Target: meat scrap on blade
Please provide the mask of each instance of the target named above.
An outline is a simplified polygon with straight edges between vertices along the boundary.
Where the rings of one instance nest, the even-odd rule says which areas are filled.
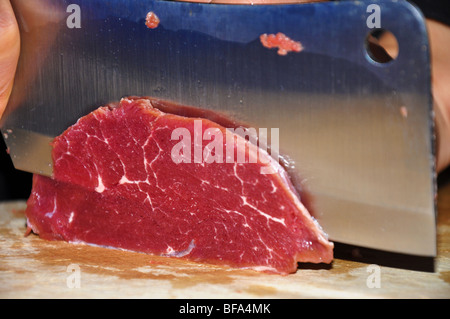
[[[260,35],[260,41],[264,47],[271,49],[274,48],[278,48],[277,53],[282,56],[286,55],[290,52],[300,52],[304,49],[302,45],[299,41],[295,41],[291,39],[284,34],[280,32],[276,34],[264,34]]]
[[[173,149],[180,141],[171,135],[177,128],[194,135],[194,126],[200,122],[203,133],[211,130],[228,134],[225,128],[207,119],[186,117],[162,112],[151,105],[157,103],[153,99],[125,98],[118,105],[101,107],[85,116],[53,141],[54,178],[34,175],[32,192],[28,200],[26,213],[28,227],[42,238],[49,240],[62,240],[74,243],[86,243],[164,256],[183,258],[193,261],[284,274],[296,272],[298,262],[329,263],[333,260],[333,245],[301,202],[283,167],[264,150],[257,161],[237,162],[182,162],[173,160]],[[249,159],[257,156],[258,147],[236,135],[243,143],[233,145],[235,151],[244,144]],[[274,174],[262,174],[261,169],[268,166],[274,170]],[[226,147],[226,139],[220,144]]]
[[[154,29],[158,27],[160,22],[160,21],[157,15],[153,12],[148,12],[146,16],[145,23],[146,26],[150,29]]]

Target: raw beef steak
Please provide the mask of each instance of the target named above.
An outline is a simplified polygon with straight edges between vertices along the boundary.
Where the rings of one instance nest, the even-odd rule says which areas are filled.
[[[194,130],[201,124],[201,135],[212,131],[216,140],[218,133],[227,134],[225,128],[209,120],[165,113],[153,107],[151,99],[123,99],[116,107],[102,107],[82,118],[53,142],[54,179],[34,175],[32,192],[27,204],[26,212],[28,227],[45,239],[94,244],[164,256],[181,257],[194,261],[286,274],[297,271],[297,262],[330,263],[333,257],[333,246],[300,201],[284,169],[263,150],[255,162],[259,148],[247,141],[233,145],[235,151],[244,144],[248,160],[244,163],[208,160],[219,154],[219,148],[203,152],[203,162],[195,158],[196,139]],[[181,138],[174,138],[173,132],[178,129],[194,137],[191,141],[181,144]],[[188,149],[177,154],[180,145],[192,147],[192,160],[189,164]],[[262,174],[262,168],[273,168],[273,174]],[[219,143],[225,152],[227,143],[225,139]],[[234,134],[235,140],[244,139]]]

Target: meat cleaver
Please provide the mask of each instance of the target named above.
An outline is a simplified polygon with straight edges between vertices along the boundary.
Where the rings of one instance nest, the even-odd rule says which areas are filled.
[[[22,1],[12,1],[21,31],[22,50],[12,94],[1,124],[3,136],[16,169],[52,176],[51,141],[81,117],[98,107],[116,101],[125,96],[149,96],[220,113],[258,128],[278,128],[279,150],[286,165],[304,194],[310,194],[313,214],[333,241],[392,252],[423,256],[436,256],[436,180],[432,102],[431,98],[429,49],[424,17],[418,9],[406,1],[381,0],[324,2],[303,4],[250,5],[207,4],[153,0],[114,0]],[[370,39],[388,30],[398,42],[398,56],[394,59],[379,59],[371,50]],[[302,45],[300,51],[281,52],[263,45],[260,36],[279,33]],[[146,15],[151,11],[160,19],[157,28],[146,27]]]

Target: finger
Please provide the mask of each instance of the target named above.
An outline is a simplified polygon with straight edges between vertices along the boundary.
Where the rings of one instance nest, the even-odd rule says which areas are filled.
[[[0,0],[0,117],[1,117],[5,109],[12,89],[13,81],[19,57],[20,49],[20,39],[19,30],[10,1],[8,0]]]

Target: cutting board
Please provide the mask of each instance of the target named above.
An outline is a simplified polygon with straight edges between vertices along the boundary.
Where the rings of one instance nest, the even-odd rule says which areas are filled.
[[[336,245],[334,262],[330,265],[300,264],[297,273],[285,276],[260,273],[250,270],[241,270],[195,263],[173,258],[151,256],[145,254],[63,242],[42,240],[36,235],[24,236],[26,229],[24,210],[26,205],[24,201],[0,203],[0,298],[7,298],[259,298],[450,298],[450,184],[440,187],[438,201],[438,256],[433,259],[394,254],[343,245]]]

